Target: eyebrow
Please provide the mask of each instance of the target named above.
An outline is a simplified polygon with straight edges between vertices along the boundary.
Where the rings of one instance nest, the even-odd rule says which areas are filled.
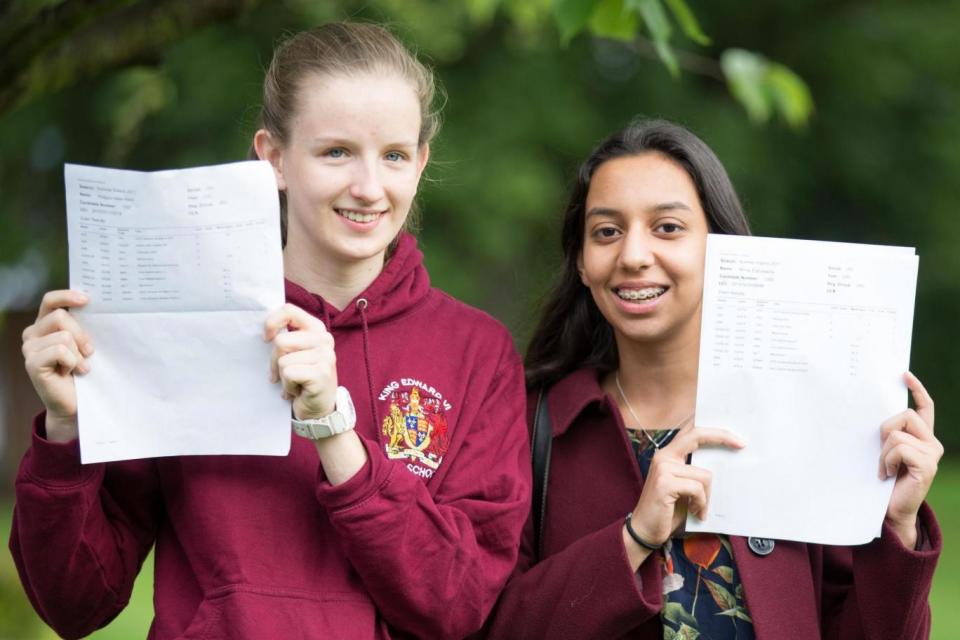
[[[337,145],[348,146],[354,142],[349,138],[334,136],[319,136],[311,140],[311,144],[315,146],[320,146]],[[391,148],[401,148],[412,147],[414,148],[419,146],[419,141],[403,140],[405,141],[396,141],[387,143],[384,147]]]
[[[659,213],[680,210],[691,212],[693,210],[686,204],[680,201],[672,201],[655,205],[646,211],[653,213]],[[615,217],[623,214],[619,209],[604,207],[595,207],[586,212],[585,217],[588,219],[592,217]]]

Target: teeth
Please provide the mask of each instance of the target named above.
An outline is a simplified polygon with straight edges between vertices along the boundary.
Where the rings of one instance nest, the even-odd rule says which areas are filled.
[[[626,300],[637,301],[647,300],[658,297],[666,291],[666,288],[662,287],[646,287],[648,288],[636,289],[618,289],[616,292],[619,297]]]
[[[375,221],[379,215],[378,213],[364,213],[356,211],[343,209],[338,209],[336,213],[352,221],[362,223],[366,223]]]

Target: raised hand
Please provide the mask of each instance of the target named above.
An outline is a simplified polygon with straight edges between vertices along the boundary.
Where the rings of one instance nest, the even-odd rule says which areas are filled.
[[[90,370],[86,360],[94,351],[92,340],[66,309],[83,307],[88,301],[88,297],[81,292],[72,290],[57,290],[46,293],[43,297],[36,321],[24,330],[22,336],[25,368],[37,393],[47,410],[46,423],[47,439],[56,442],[66,442],[77,438],[77,400],[73,374],[85,374]]]
[[[639,500],[632,513],[631,526],[644,541],[654,545],[664,544],[685,520],[687,511],[702,518],[706,515],[709,500],[712,475],[709,471],[686,463],[687,457],[702,446],[722,446],[739,450],[745,445],[738,437],[727,430],[698,427],[692,425],[681,430],[668,445],[657,451],[653,457]],[[646,554],[629,553],[636,567]],[[627,550],[639,551],[639,545],[633,547],[628,543]]]
[[[274,343],[270,366],[270,378],[272,382],[281,382],[284,397],[293,401],[294,414],[299,419],[314,419],[330,414],[335,406],[337,384],[336,361],[333,339],[321,321],[295,305],[286,304],[269,316],[265,324],[264,340]],[[297,330],[288,332],[282,331],[289,326]]]
[[[885,517],[906,547],[913,548],[916,543],[916,522],[919,509],[927,494],[937,471],[938,463],[944,452],[944,448],[934,435],[934,402],[918,378],[911,373],[905,373],[904,378],[913,398],[916,409],[908,409],[886,420],[881,426],[881,436],[883,443],[879,464],[879,474],[881,478],[896,477],[894,488]]]

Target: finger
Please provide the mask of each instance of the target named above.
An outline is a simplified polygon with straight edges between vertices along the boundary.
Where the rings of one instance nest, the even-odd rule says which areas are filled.
[[[929,483],[935,474],[937,466],[937,459],[928,452],[907,443],[901,443],[887,451],[881,462],[887,477],[898,477],[901,467],[905,467],[906,471],[917,480],[922,483]]]
[[[740,437],[728,430],[704,427],[696,427],[686,431],[682,430],[668,445],[661,450],[679,458],[684,458],[701,447],[710,446],[720,446],[735,449],[741,449],[747,445]]]
[[[703,483],[693,479],[677,478],[673,488],[678,503],[682,503],[681,498],[685,498],[687,503],[687,511],[697,516],[701,519],[705,518],[708,502],[707,489]]]
[[[32,353],[42,351],[54,345],[63,345],[73,353],[77,363],[76,367],[80,373],[87,373],[89,369],[80,351],[72,334],[67,331],[59,331],[47,335],[31,339],[24,343],[22,349],[25,359],[29,358]]]
[[[315,331],[294,331],[296,332],[281,333],[277,334],[273,340],[274,345],[282,353],[289,353],[297,351],[328,347],[332,350],[333,344],[332,336],[325,331],[321,332]]]
[[[52,344],[31,354],[25,361],[26,368],[31,377],[49,372],[69,374],[73,372],[86,373],[88,368],[79,369],[80,360],[76,354],[64,344]]]
[[[936,439],[929,441],[922,440],[904,431],[894,431],[885,439],[880,456],[880,479],[893,475],[891,469],[885,466],[885,461],[890,452],[899,447],[908,447],[916,450],[927,456],[933,465],[943,456],[943,447]]]
[[[916,411],[924,422],[929,426],[932,432],[934,428],[934,403],[932,398],[918,378],[911,372],[906,372],[904,378],[913,398]]]
[[[286,369],[294,365],[311,365],[317,368],[318,371],[326,370],[330,370],[333,363],[333,358],[327,353],[318,349],[307,349],[309,350],[296,351],[286,354],[278,358],[278,365],[281,371],[286,375]]]
[[[651,464],[649,476],[652,477],[656,474],[660,474],[677,477],[692,479],[707,483],[711,482],[713,474],[709,470],[669,458],[665,458],[660,461],[655,460]]]
[[[22,337],[24,342],[53,333],[61,331],[66,331],[72,334],[73,338],[82,354],[88,356],[92,354],[94,350],[92,339],[82,328],[75,318],[63,308],[58,308],[52,310],[39,319],[35,323],[24,330]]]
[[[281,379],[283,390],[294,398],[301,393],[303,389],[315,389],[324,376],[323,369],[314,363],[295,363],[281,368]]]
[[[898,432],[905,432],[919,439],[926,441],[930,441],[935,439],[931,428],[920,416],[914,409],[906,409],[883,422],[880,428],[882,441],[886,441],[890,434]]]
[[[264,341],[272,341],[278,333],[287,328],[300,329],[309,329],[327,331],[321,321],[295,305],[288,303],[269,314],[265,322]]]
[[[63,308],[78,308],[86,305],[89,301],[89,297],[83,292],[76,290],[54,290],[46,293],[42,298],[37,318],[39,320],[56,309]]]
[[[270,374],[269,380],[274,383],[280,379],[280,369],[283,359],[290,355],[298,353],[306,354],[303,359],[287,360],[287,362],[305,362],[310,361],[335,366],[336,360],[332,337],[328,333],[320,334],[314,331],[299,331],[291,333],[278,334],[274,339],[275,346],[271,353]]]

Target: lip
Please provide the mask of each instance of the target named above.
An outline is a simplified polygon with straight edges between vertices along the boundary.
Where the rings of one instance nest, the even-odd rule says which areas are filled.
[[[350,229],[359,232],[368,232],[376,228],[387,213],[385,210],[348,207],[335,207],[334,210],[337,218]],[[355,212],[362,214],[374,214],[378,217],[369,222],[360,222],[349,219],[340,213],[344,210]]]
[[[670,292],[670,287],[664,284],[645,281],[631,281],[618,284],[610,289],[610,294],[617,305],[624,311],[630,314],[641,315],[653,312]],[[622,298],[617,294],[617,290],[624,289],[637,289],[650,288],[653,287],[662,288],[666,290],[659,296],[655,298],[642,301],[629,301]]]

